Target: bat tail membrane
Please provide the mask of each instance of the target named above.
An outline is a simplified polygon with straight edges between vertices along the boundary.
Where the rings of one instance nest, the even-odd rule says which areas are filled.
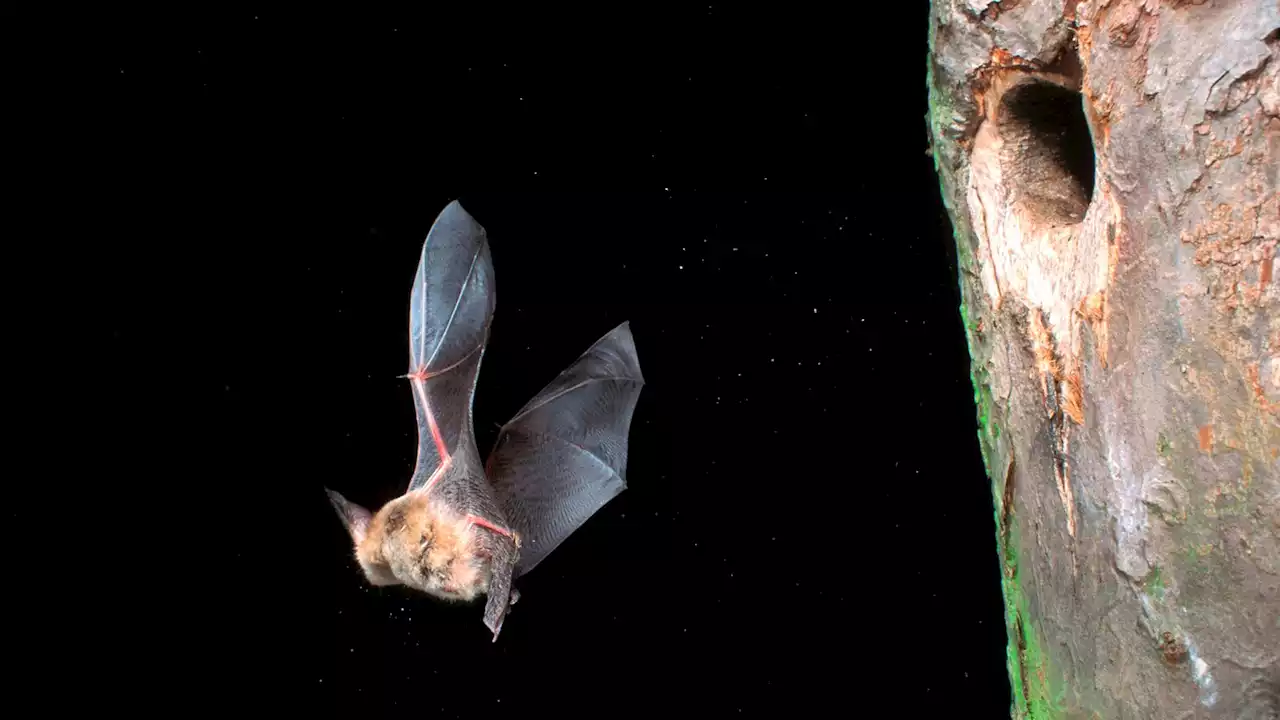
[[[521,534],[522,546],[515,572],[516,577],[528,572],[604,505],[624,489],[631,418],[644,382],[629,324],[624,322],[600,339],[530,401],[502,430],[488,461],[488,475],[509,522]]]
[[[507,613],[517,597],[512,588],[513,573],[514,569],[512,564],[506,563],[494,568],[487,594],[484,618],[484,623],[493,634],[493,643],[497,640]]]

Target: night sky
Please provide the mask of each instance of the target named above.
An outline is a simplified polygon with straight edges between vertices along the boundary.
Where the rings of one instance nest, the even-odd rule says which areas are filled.
[[[187,464],[214,479],[181,487],[202,561],[181,567],[198,592],[153,589],[176,640],[202,659],[187,671],[206,691],[194,701],[418,718],[678,710],[737,715],[813,712],[856,717],[933,717],[967,709],[976,717],[1008,717],[1009,694],[992,499],[978,449],[951,231],[927,148],[927,2],[860,5],[857,16],[788,6],[784,12],[689,3],[674,11],[645,7],[623,14],[450,8],[413,16],[326,12],[104,16],[85,104],[95,119],[83,129],[106,195],[100,221],[123,238],[84,257],[114,276],[99,304],[112,308],[115,368],[139,378],[142,346],[199,347],[184,393],[199,395],[200,445]],[[646,381],[633,421],[626,489],[517,585],[523,594],[494,645],[477,606],[449,606],[403,589],[368,587],[323,487],[375,509],[407,487],[417,443],[406,352],[409,290],[421,244],[436,214],[455,198],[487,229],[496,274],[497,308],[474,403],[479,448],[487,453],[498,427],[604,332],[629,319]],[[121,169],[146,176],[147,193],[132,193],[109,181]],[[138,226],[167,238],[159,248],[128,241]],[[179,374],[182,352],[149,360]]]

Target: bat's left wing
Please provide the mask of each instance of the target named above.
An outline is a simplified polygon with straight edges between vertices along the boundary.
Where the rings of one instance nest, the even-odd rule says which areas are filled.
[[[515,571],[516,576],[527,573],[606,503],[624,489],[629,431],[633,412],[644,382],[629,325],[625,322],[599,340],[527,404],[501,431],[487,462],[487,473],[506,518],[523,539]]]
[[[493,503],[482,477],[478,451],[475,446],[472,419],[473,395],[495,305],[492,262],[484,229],[455,200],[441,211],[424,241],[410,299],[410,373],[419,433],[417,462],[408,491],[437,492],[469,512]]]

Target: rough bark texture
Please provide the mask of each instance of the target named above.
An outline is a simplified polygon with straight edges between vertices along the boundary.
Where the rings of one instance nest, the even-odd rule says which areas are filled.
[[[1276,251],[1280,238],[1280,7],[1275,0],[1094,0],[1077,4],[1058,0],[934,0],[930,23],[930,127],[941,189],[953,222],[983,455],[993,486],[1006,605],[1015,718],[1280,718],[1280,295]]]

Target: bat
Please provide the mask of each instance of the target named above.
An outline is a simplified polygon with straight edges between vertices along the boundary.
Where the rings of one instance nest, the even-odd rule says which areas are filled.
[[[474,436],[472,402],[495,308],[494,273],[486,231],[454,200],[437,217],[424,241],[410,296],[409,329],[410,371],[405,376],[412,390],[418,428],[417,460],[407,491],[374,513],[326,487],[328,498],[348,531],[365,578],[374,586],[403,585],[443,600],[469,602],[485,595],[484,621],[496,641],[509,608],[520,598],[512,582],[531,570],[605,504],[624,489],[629,433],[634,409],[644,383],[629,325],[626,321],[603,336],[502,426],[485,464],[481,463]]]

